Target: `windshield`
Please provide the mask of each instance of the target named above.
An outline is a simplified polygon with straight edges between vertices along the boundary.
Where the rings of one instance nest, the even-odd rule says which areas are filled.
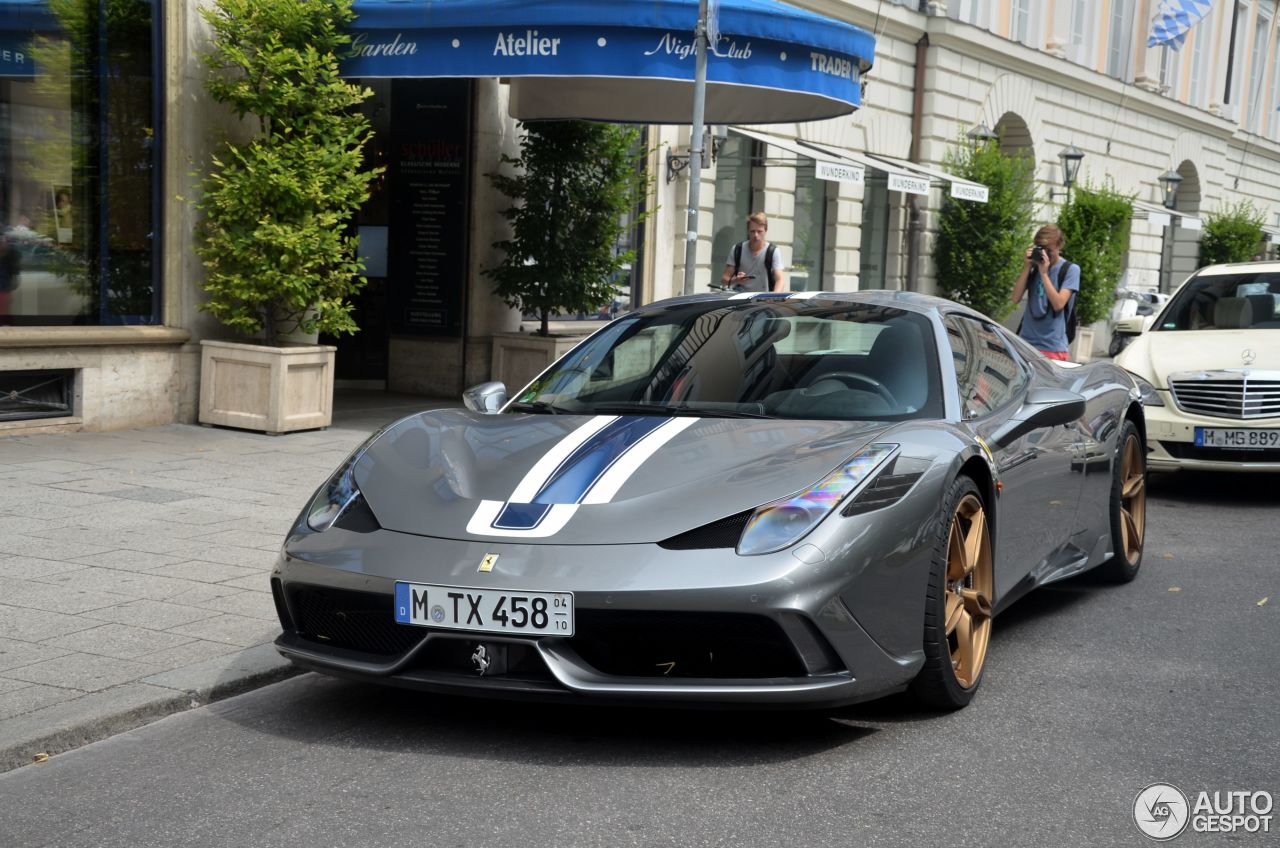
[[[929,320],[901,309],[861,304],[820,302],[703,301],[641,311],[615,322],[565,358],[516,398],[508,411],[583,414],[651,414],[802,419],[900,419],[941,416],[942,402],[934,338]]]
[[[1280,328],[1280,271],[1258,271],[1223,275],[1203,275],[1192,278],[1176,293],[1167,309],[1160,315],[1156,330],[1257,329]]]

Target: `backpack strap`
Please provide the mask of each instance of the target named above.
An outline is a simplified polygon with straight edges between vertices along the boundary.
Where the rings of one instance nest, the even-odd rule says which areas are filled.
[[[767,292],[772,289],[773,281],[772,275],[773,273],[773,258],[777,247],[771,242],[766,250],[764,264],[766,275],[766,279],[765,283]]]
[[[742,241],[735,244],[733,251],[734,276],[739,273],[741,260],[742,246]]]

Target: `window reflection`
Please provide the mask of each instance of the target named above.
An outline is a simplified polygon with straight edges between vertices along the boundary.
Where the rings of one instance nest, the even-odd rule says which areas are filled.
[[[0,0],[0,228],[0,323],[33,325],[151,323],[157,319],[158,305],[153,282],[153,169],[155,114],[153,79],[153,3],[146,0]]]

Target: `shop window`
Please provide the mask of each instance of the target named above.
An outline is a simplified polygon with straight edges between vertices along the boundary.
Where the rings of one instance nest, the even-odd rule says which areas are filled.
[[[713,223],[712,279],[718,281],[725,262],[729,257],[734,244],[746,239],[746,219],[753,211],[751,207],[753,195],[752,175],[758,156],[755,141],[740,136],[732,135],[720,143],[717,161]]]
[[[0,17],[0,159],[0,292],[7,291],[0,322],[25,325],[157,323],[160,301],[155,283],[158,185],[154,178],[159,107],[155,83],[156,5],[146,0],[116,0],[108,5],[91,0],[68,0],[58,3],[5,4]]]
[[[886,270],[888,254],[889,198],[887,179],[882,172],[868,173],[864,189],[861,232],[859,290],[886,288]]]
[[[828,181],[817,178],[812,160],[805,160],[807,164],[797,165],[794,216],[794,242],[787,275],[789,289],[796,291],[823,290],[826,222],[827,192]]]

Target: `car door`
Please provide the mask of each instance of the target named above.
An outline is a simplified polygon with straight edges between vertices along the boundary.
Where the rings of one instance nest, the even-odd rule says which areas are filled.
[[[955,367],[964,425],[987,445],[996,466],[1000,485],[993,538],[996,546],[996,597],[1001,598],[1021,582],[1053,569],[1070,540],[1079,492],[1078,476],[1071,469],[1078,438],[1074,425],[1040,428],[1001,444],[999,436],[1002,429],[1021,408],[1033,383],[1031,369],[1018,357],[992,323],[964,315],[952,314],[944,318]]]

